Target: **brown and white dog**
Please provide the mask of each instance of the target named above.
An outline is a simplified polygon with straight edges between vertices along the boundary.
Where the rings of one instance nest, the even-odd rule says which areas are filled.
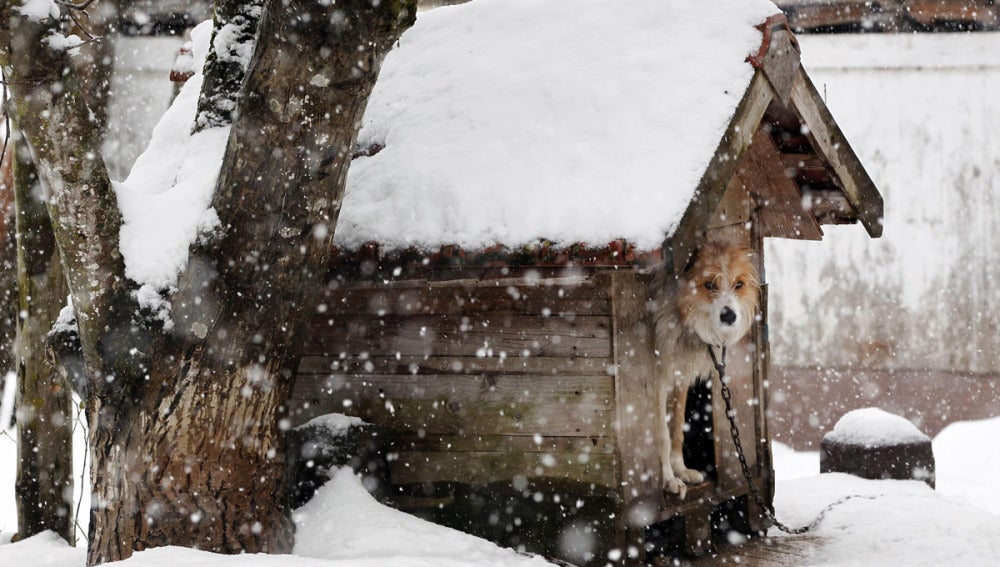
[[[683,274],[678,276],[659,271],[653,282],[653,314],[659,365],[657,408],[660,413],[657,434],[659,440],[663,486],[668,491],[684,498],[688,485],[704,481],[704,474],[686,467],[682,452],[685,426],[685,411],[688,389],[695,380],[708,380],[715,369],[708,352],[708,345],[719,348],[736,343],[747,334],[756,317],[760,282],[748,248],[710,240],[699,247],[692,262]]]

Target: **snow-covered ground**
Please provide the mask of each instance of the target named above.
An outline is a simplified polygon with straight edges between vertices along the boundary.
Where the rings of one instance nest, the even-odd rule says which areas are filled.
[[[937,464],[937,491],[918,481],[871,481],[840,474],[819,474],[818,452],[798,453],[777,442],[773,448],[777,482],[776,506],[779,519],[792,526],[808,524],[827,505],[847,495],[870,496],[851,500],[829,511],[809,546],[801,546],[804,566],[878,565],[890,562],[900,565],[993,565],[1000,557],[1000,487],[995,479],[1000,461],[1000,417],[987,420],[952,424],[933,440]],[[523,556],[468,535],[428,523],[376,503],[353,475],[341,473],[323,488],[314,500],[296,512],[297,536],[294,556],[248,556],[226,557],[180,548],[155,549],[138,554],[122,565],[148,567],[192,565],[231,565],[241,567],[269,567],[283,565],[318,567],[469,567],[545,565],[541,559]],[[71,548],[49,533],[15,544],[8,543],[16,521],[13,506],[15,447],[11,438],[3,435],[0,439],[0,547],[0,565],[82,567],[86,561],[83,548]]]

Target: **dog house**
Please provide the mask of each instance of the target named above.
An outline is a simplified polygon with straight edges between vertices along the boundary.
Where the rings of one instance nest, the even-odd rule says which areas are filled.
[[[389,500],[401,509],[509,545],[585,564],[641,564],[650,553],[703,553],[731,529],[754,535],[768,527],[768,520],[748,493],[714,380],[689,398],[686,461],[709,474],[682,499],[662,491],[655,437],[657,360],[647,306],[653,268],[681,270],[705,234],[723,231],[751,246],[763,277],[763,238],[821,239],[823,225],[860,222],[874,238],[881,233],[882,199],[802,68],[794,35],[769,3],[735,1],[665,9],[655,2],[626,8],[588,3],[567,19],[556,4],[477,2],[425,13],[388,58],[368,108],[341,215],[326,293],[306,333],[290,412],[296,424],[329,412],[352,414],[383,428]],[[730,356],[729,375],[746,457],[755,483],[770,504],[774,485],[767,418],[767,286],[762,287],[760,322]]]

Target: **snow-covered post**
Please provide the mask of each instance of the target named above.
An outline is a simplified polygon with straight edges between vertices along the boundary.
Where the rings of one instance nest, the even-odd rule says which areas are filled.
[[[820,454],[820,472],[842,472],[869,479],[922,480],[933,488],[935,484],[935,463],[931,439],[904,418],[876,408],[867,408],[850,411],[840,418],[832,431],[827,433],[821,441]]]

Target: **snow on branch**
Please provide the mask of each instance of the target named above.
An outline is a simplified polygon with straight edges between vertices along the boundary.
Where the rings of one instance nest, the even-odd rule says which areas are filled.
[[[57,4],[54,0],[25,0],[21,5],[16,8],[22,15],[35,22],[42,22],[50,18],[55,19],[59,19],[60,15],[60,10]]]
[[[192,31],[192,51],[194,75],[185,84],[154,130],[150,143],[136,161],[127,179],[114,185],[123,219],[120,235],[120,247],[125,263],[125,275],[140,286],[134,294],[142,309],[147,310],[169,330],[172,326],[167,295],[175,289],[179,273],[187,266],[190,246],[201,236],[213,230],[218,221],[211,202],[229,135],[229,127],[212,128],[192,134],[211,30],[211,22],[204,22]]]
[[[195,132],[209,128],[231,125],[239,103],[241,87],[255,47],[257,30],[262,11],[262,0],[251,0],[247,2],[224,1],[217,3],[210,51],[206,60],[203,86],[195,124]]]

